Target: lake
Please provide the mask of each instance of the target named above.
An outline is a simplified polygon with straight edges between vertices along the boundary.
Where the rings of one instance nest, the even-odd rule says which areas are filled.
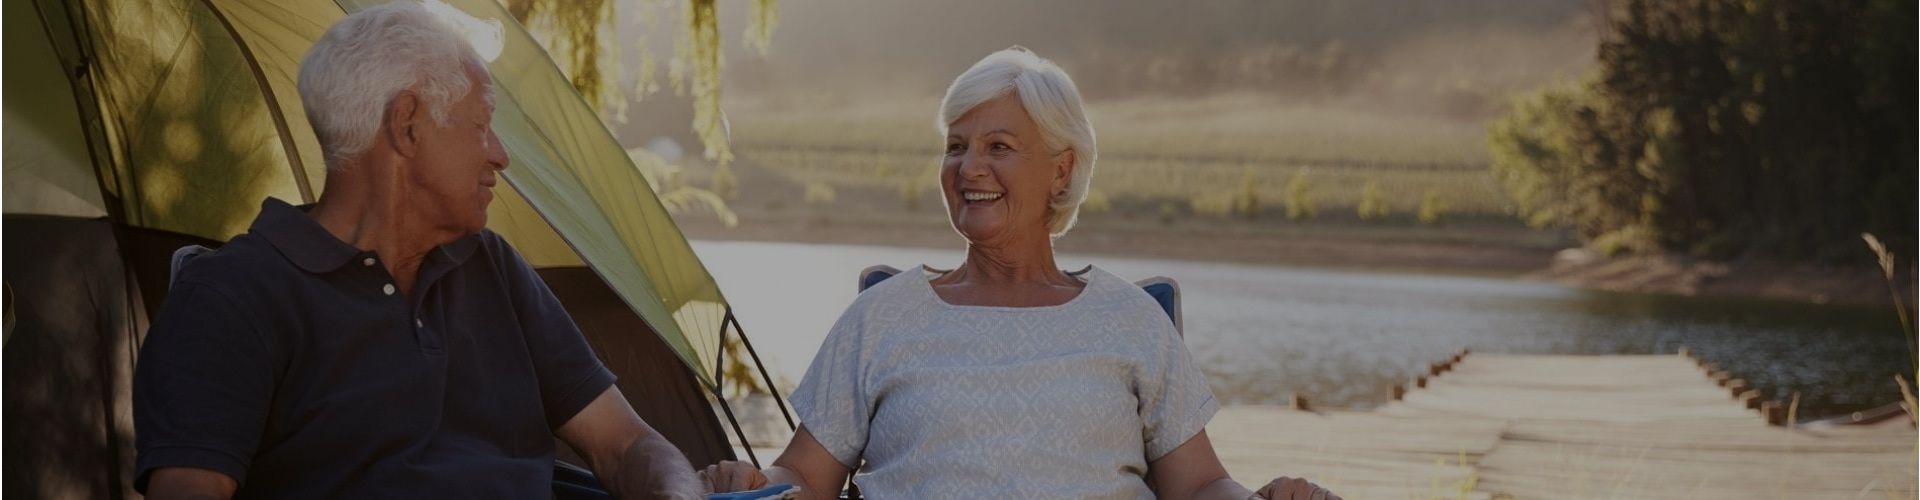
[[[1914,372],[1892,307],[1835,306],[1773,301],[1682,297],[1590,291],[1548,283],[1478,277],[1344,271],[1236,264],[1061,254],[1058,264],[1069,270],[1093,264],[1129,280],[1168,275],[1181,283],[1187,345],[1224,404],[1285,404],[1296,390],[1320,407],[1369,408],[1386,402],[1390,385],[1424,372],[1425,366],[1466,347],[1477,353],[1587,354],[1672,354],[1683,344],[1782,402],[1799,392],[1803,420],[1887,404],[1899,400],[1893,374]],[[885,264],[907,269],[922,263],[948,269],[960,263],[962,250],[753,242],[694,241],[693,246],[735,308],[745,330],[784,391],[798,383],[830,326],[856,295],[856,274],[868,265]]]

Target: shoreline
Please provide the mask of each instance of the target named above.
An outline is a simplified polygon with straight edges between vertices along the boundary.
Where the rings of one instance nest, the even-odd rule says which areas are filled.
[[[1108,214],[1083,221],[1058,241],[1058,252],[1122,258],[1149,258],[1371,272],[1453,275],[1549,282],[1588,290],[1714,298],[1754,299],[1857,306],[1886,306],[1892,303],[1888,287],[1878,269],[1748,261],[1727,263],[1699,261],[1670,256],[1602,258],[1574,248],[1550,233],[1506,225],[1468,222],[1441,227],[1307,223],[1279,225],[1257,221],[1190,219],[1171,225]],[[692,240],[753,241],[957,249],[965,242],[932,210],[852,213],[802,209],[740,213],[740,224],[728,229],[709,217],[693,216],[679,222],[683,233]]]

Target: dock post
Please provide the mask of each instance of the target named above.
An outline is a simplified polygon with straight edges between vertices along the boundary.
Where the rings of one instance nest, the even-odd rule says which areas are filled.
[[[1777,401],[1766,401],[1760,404],[1761,413],[1764,417],[1767,424],[1773,426],[1786,426],[1787,408]]]
[[[1312,411],[1308,400],[1301,392],[1294,392],[1292,395],[1291,405],[1293,409],[1300,411]]]

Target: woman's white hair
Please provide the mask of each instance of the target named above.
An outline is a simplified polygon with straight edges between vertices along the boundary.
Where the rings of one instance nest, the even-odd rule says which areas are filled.
[[[1045,143],[1054,153],[1073,150],[1075,162],[1065,194],[1050,199],[1049,205],[1053,210],[1048,225],[1050,236],[1062,236],[1074,225],[1080,205],[1086,199],[1097,154],[1095,133],[1083,110],[1082,98],[1071,78],[1058,66],[1019,45],[989,54],[954,80],[942,101],[937,127],[943,137],[954,122],[979,105],[1009,93],[1017,95],[1030,117],[1038,125]]]
[[[499,40],[498,25],[476,19],[440,2],[424,3],[412,0],[402,0],[352,13],[328,29],[304,57],[298,77],[298,88],[306,113],[322,147],[329,170],[339,169],[372,146],[389,103],[402,91],[413,88],[436,123],[447,125],[450,104],[464,97],[472,85],[466,71],[468,67],[486,68],[486,61],[475,44],[498,55],[498,46],[487,47],[486,26],[496,28],[492,40]]]

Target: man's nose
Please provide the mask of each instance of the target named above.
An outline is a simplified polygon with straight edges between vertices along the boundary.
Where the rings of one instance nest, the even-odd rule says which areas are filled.
[[[501,171],[506,169],[510,165],[511,159],[503,143],[501,142],[497,133],[490,131],[488,133],[490,146],[488,149],[489,156],[488,160],[492,169],[496,171]]]

